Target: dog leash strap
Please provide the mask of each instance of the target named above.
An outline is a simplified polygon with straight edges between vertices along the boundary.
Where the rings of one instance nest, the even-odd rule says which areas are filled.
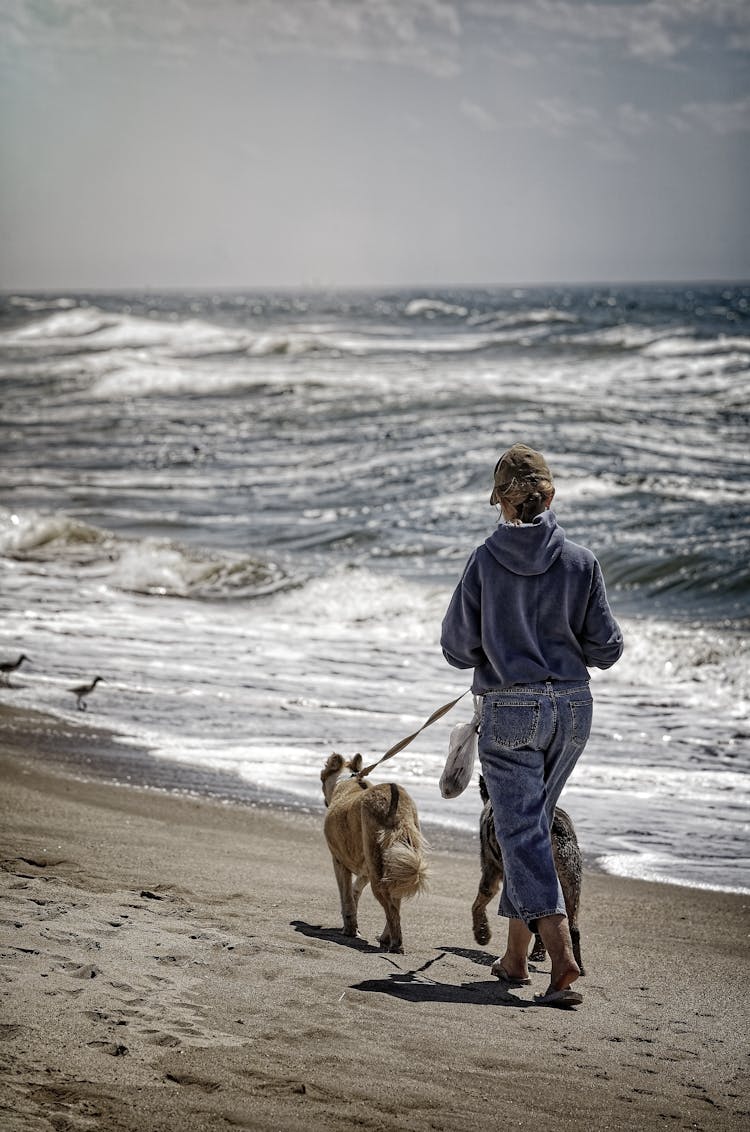
[[[421,727],[395,744],[380,758],[360,771],[356,776],[360,779],[367,776],[376,766],[394,756],[407,746],[423,731],[450,711],[471,689],[467,689],[453,700],[434,711]]]

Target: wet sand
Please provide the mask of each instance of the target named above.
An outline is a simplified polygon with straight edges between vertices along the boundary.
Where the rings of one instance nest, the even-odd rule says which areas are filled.
[[[586,874],[582,904],[583,1006],[563,1012],[534,1005],[532,995],[547,987],[549,964],[539,964],[528,989],[504,993],[488,968],[503,946],[503,921],[492,919],[496,934],[487,949],[472,941],[470,911],[478,879],[477,848],[443,843],[431,853],[432,893],[403,906],[405,956],[382,954],[374,944],[382,925],[380,908],[367,890],[360,905],[361,941],[341,937],[336,884],[321,829],[321,813],[285,812],[258,804],[183,796],[138,785],[116,786],[94,778],[109,757],[144,757],[118,750],[106,733],[0,709],[1,1008],[0,1013],[0,1125],[7,1132],[62,1130],[350,1130],[631,1129],[738,1129],[750,1126],[747,1064],[748,898]]]

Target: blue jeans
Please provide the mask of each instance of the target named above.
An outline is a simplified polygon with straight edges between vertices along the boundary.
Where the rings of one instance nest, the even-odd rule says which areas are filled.
[[[588,684],[546,681],[484,694],[478,751],[486,786],[493,806],[495,829],[503,860],[504,880],[498,914],[524,921],[531,928],[540,917],[566,912],[553,857],[550,829],[557,800],[588,739],[592,721],[592,699]]]

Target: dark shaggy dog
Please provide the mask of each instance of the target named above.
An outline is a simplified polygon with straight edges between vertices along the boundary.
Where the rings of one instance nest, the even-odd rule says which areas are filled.
[[[569,923],[575,959],[583,975],[585,974],[580,951],[580,935],[577,922],[582,880],[582,858],[572,820],[564,810],[556,807],[551,832],[554,858],[563,893]],[[503,878],[503,862],[496,836],[493,811],[483,777],[479,776],[480,791],[484,806],[480,819],[480,847],[481,875],[478,893],[472,908],[473,933],[476,941],[483,946],[489,942],[491,933],[486,913],[487,905],[497,893]],[[543,962],[547,952],[537,932],[530,959]]]

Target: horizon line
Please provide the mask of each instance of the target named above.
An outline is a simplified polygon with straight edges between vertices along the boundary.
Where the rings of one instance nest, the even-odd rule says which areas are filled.
[[[12,297],[18,295],[56,295],[60,296],[85,294],[182,293],[204,294],[218,292],[232,293],[295,292],[378,292],[445,291],[458,290],[469,291],[530,290],[550,288],[659,287],[741,286],[750,286],[750,274],[744,276],[638,279],[632,278],[579,281],[554,280],[525,283],[517,282],[479,283],[475,282],[429,283],[329,283],[321,282],[262,284],[144,284],[49,287],[0,287],[0,297]]]

